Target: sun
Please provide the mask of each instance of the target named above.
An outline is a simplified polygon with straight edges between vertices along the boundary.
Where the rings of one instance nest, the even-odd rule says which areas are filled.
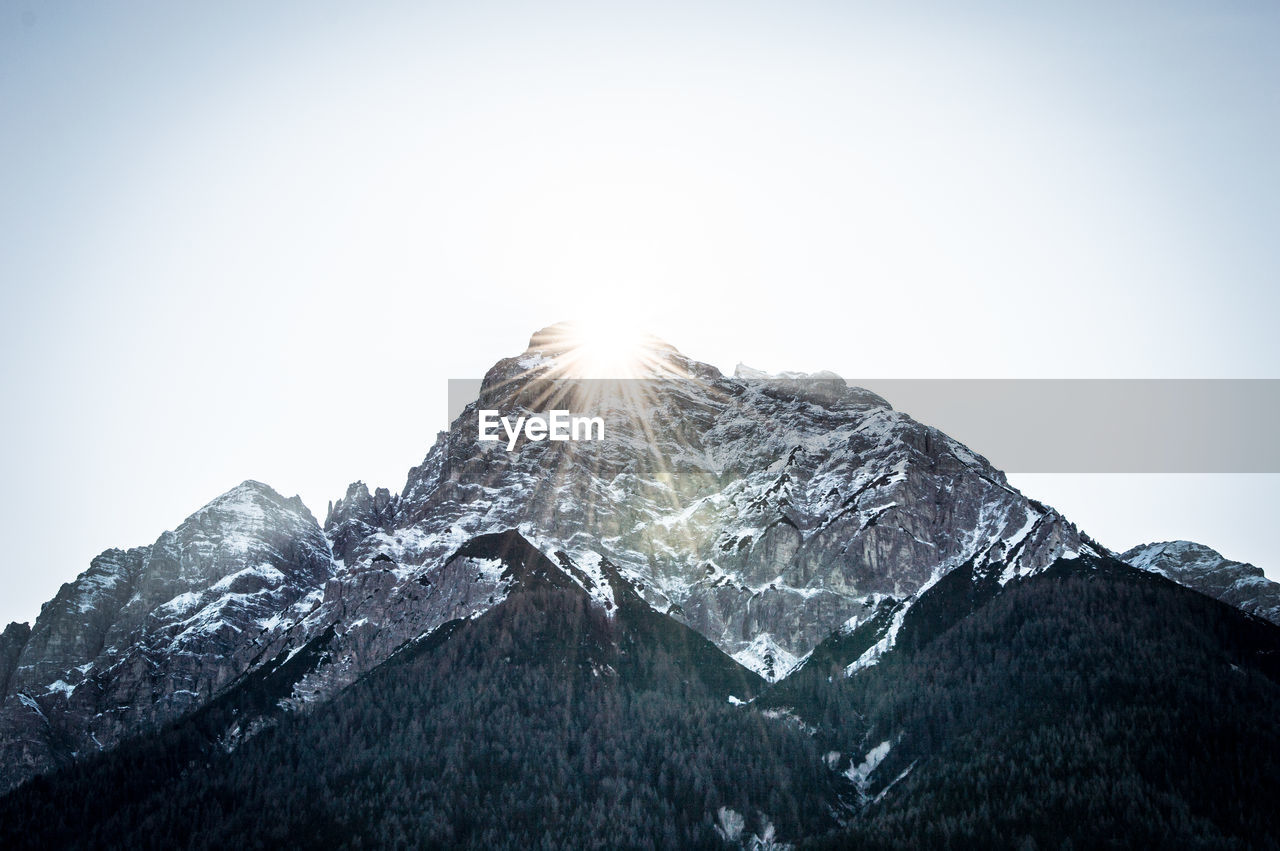
[[[623,321],[609,319],[562,323],[554,327],[554,336],[545,340],[544,345],[555,353],[556,365],[553,377],[572,379],[631,379],[657,377],[671,373],[670,367],[664,363],[663,344],[651,335]]]
[[[594,321],[577,325],[567,341],[573,370],[580,378],[603,379],[633,378],[641,375],[650,352],[646,350],[647,335],[623,323]]]

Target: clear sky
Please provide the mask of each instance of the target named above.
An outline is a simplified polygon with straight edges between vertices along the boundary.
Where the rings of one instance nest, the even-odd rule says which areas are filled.
[[[0,0],[0,400],[0,507],[9,531],[0,573],[0,620],[26,620],[102,548],[146,544],[212,497],[249,477],[302,496],[319,518],[352,479],[399,489],[445,420],[447,378],[479,376],[495,359],[521,351],[531,331],[560,319],[623,314],[705,362],[883,377],[1280,377],[1276,332],[1280,187],[1280,5],[1258,2],[869,4],[847,3],[208,3]],[[1014,478],[1112,547],[1185,536],[1280,572],[1273,520],[1280,501],[1276,477],[1057,477]]]

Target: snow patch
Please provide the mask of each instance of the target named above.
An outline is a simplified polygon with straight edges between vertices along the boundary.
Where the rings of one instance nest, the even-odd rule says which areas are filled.
[[[891,748],[890,740],[885,740],[868,751],[861,763],[850,767],[844,774],[860,789],[865,792],[871,775],[879,766],[888,754]]]
[[[571,578],[585,589],[594,601],[611,615],[616,612],[616,603],[612,587],[602,568],[603,557],[597,552],[592,551],[571,554],[572,562],[590,579],[589,583],[584,584],[570,573]]]
[[[24,693],[19,693],[16,695],[22,704],[33,710],[43,719],[47,721],[47,719],[39,705],[32,697]]]
[[[60,693],[69,698],[74,691],[76,686],[68,683],[64,680],[60,679],[48,685],[46,694]]]
[[[553,359],[540,353],[522,355],[516,362],[518,367],[525,370],[532,370],[547,364],[551,363]]]
[[[891,781],[872,799],[872,803],[877,803],[900,781],[908,775],[917,763],[914,761],[909,765]]]
[[[760,633],[745,647],[731,656],[742,665],[772,683],[781,680],[799,664],[799,658],[778,644],[770,633]]]
[[[227,591],[237,580],[255,576],[261,578],[270,586],[277,586],[285,580],[284,574],[270,563],[265,562],[255,566],[248,567],[224,577],[210,587],[210,591]]]
[[[858,671],[876,665],[883,655],[893,648],[910,604],[909,600],[901,606],[894,614],[890,624],[884,636],[859,656],[854,662],[847,666],[844,673],[846,677],[851,676]]]

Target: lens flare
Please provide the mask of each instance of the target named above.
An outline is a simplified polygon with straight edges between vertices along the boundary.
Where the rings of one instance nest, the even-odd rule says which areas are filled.
[[[589,322],[577,325],[568,332],[566,340],[566,370],[568,377],[594,379],[623,379],[643,377],[654,356],[652,339],[637,330],[619,323],[605,322]]]
[[[662,416],[663,407],[677,395],[691,394],[701,400],[718,392],[708,383],[706,375],[692,371],[689,363],[677,350],[657,337],[611,315],[601,320],[557,323],[534,333],[526,353],[508,362],[516,367],[486,387],[486,406],[510,414],[544,415],[557,409],[578,416],[602,418],[601,440],[539,444],[540,450],[555,455],[547,481],[553,489],[585,469],[592,470],[620,451],[637,453],[656,481],[671,482],[678,478],[668,463],[675,447],[696,445],[698,440],[679,429],[671,431],[671,422]],[[582,499],[591,511],[612,512],[612,490],[593,491]],[[681,511],[679,490],[671,487],[662,494],[673,510]]]

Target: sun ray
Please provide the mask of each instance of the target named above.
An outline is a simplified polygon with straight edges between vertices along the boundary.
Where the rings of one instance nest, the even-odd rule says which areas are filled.
[[[533,336],[528,349],[516,362],[519,368],[495,375],[485,394],[488,405],[503,407],[512,412],[543,413],[555,409],[606,417],[612,425],[605,442],[543,444],[541,451],[551,453],[549,473],[536,486],[529,510],[555,513],[564,487],[576,481],[582,503],[593,523],[599,519],[599,511],[610,515],[618,500],[597,477],[612,466],[609,453],[633,449],[643,478],[661,485],[647,496],[668,511],[681,512],[686,490],[694,483],[682,483],[674,460],[694,443],[682,429],[667,434],[662,409],[691,391],[704,404],[721,396],[714,380],[694,373],[679,352],[658,338],[611,318],[605,321],[560,323],[544,329]],[[695,530],[685,529],[681,534],[696,535]]]

